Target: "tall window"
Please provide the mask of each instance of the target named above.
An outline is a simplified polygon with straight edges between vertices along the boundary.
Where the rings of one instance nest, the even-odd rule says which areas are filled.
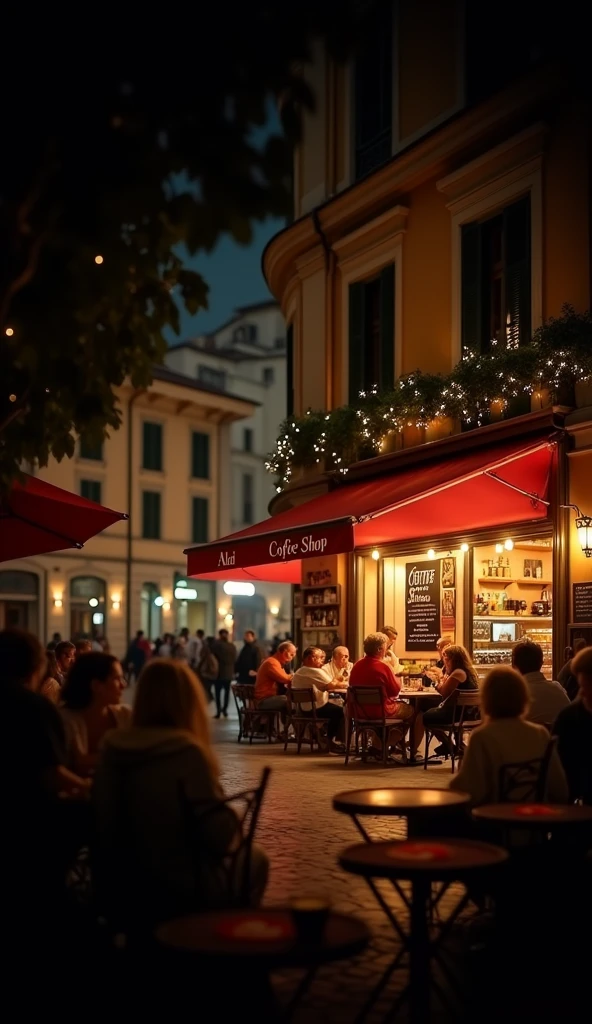
[[[354,69],[355,166],[356,180],[371,172],[389,159],[392,153],[393,55],[392,4],[384,2],[379,4],[362,50],[356,58]]]
[[[487,220],[464,225],[462,229],[462,338],[463,350],[485,353],[493,349],[516,348],[530,340],[531,332],[531,244],[530,197],[526,196]]]
[[[253,478],[251,474],[243,474],[242,479],[242,518],[244,524],[252,524],[254,520],[253,493],[254,495]]]
[[[209,502],[207,498],[199,497],[192,497],[192,542],[197,544],[202,543],[207,543],[209,536],[208,526],[209,512]]]
[[[192,453],[191,474],[193,478],[200,479],[209,479],[210,473],[210,438],[208,434],[202,432],[194,431],[192,434]]]
[[[273,385],[275,378],[275,372],[273,367],[265,367],[263,371],[263,383],[267,386]]]
[[[243,450],[246,452],[253,452],[253,432],[252,428],[243,428]]]
[[[369,390],[376,386],[381,390],[388,390],[394,386],[394,265],[390,264],[382,270],[379,276],[371,280],[352,284],[349,289],[349,401],[355,401],[361,390]]]
[[[79,450],[80,458],[95,461],[102,461],[103,457],[103,442],[92,442],[87,439],[81,438]]]
[[[142,536],[146,539],[160,539],[161,535],[161,496],[159,492],[144,491],[142,495]]]
[[[80,493],[83,498],[101,504],[101,482],[96,480],[86,480],[84,479],[80,481]]]
[[[143,584],[141,592],[141,627],[144,632],[147,639],[154,640],[161,634],[161,607],[155,603],[156,599],[160,597],[160,589],[157,583],[147,582]]]
[[[162,425],[157,423],[147,422],[143,422],[143,459],[142,464],[144,469],[158,471],[162,471]]]

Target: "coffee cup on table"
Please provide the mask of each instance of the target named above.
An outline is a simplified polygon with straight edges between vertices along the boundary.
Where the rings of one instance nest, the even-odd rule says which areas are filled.
[[[321,943],[330,911],[330,903],[322,897],[308,896],[291,898],[289,905],[298,941],[304,943]]]

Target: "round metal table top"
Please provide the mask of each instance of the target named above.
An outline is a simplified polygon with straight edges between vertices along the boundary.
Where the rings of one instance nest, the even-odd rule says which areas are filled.
[[[407,816],[424,812],[434,813],[451,811],[467,805],[470,799],[468,794],[444,789],[436,789],[405,787],[385,787],[354,790],[338,793],[333,798],[333,808],[338,811],[351,814]]]
[[[317,943],[298,941],[290,909],[283,908],[264,908],[260,909],[240,909],[210,912],[185,916],[163,924],[156,929],[155,936],[159,944],[177,952],[202,956],[265,962],[265,966],[304,967],[348,958],[364,950],[369,943],[370,933],[365,923],[355,916],[329,912],[321,940]]]
[[[539,803],[500,803],[484,805],[473,809],[472,814],[478,820],[486,821],[515,826],[519,828],[554,828],[588,824],[592,823],[592,807],[588,806]]]
[[[418,878],[430,878],[434,880],[461,880],[479,871],[500,866],[508,860],[508,852],[492,844],[471,840],[427,838],[418,840],[394,841],[356,844],[347,848],[339,857],[340,864],[346,871],[366,877],[378,877],[411,880]]]

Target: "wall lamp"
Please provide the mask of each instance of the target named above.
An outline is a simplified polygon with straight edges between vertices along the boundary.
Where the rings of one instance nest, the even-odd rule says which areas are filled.
[[[562,508],[574,510],[576,514],[575,523],[579,541],[582,551],[587,558],[592,557],[592,516],[584,515],[577,505],[573,504],[568,504],[559,506]]]

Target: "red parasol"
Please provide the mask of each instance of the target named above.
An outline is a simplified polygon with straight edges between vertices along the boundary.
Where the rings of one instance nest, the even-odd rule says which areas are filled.
[[[85,542],[114,523],[128,519],[127,514],[116,512],[75,494],[54,486],[38,478],[25,476],[23,482],[15,482],[6,496],[0,499],[0,562],[70,548],[81,548]]]

